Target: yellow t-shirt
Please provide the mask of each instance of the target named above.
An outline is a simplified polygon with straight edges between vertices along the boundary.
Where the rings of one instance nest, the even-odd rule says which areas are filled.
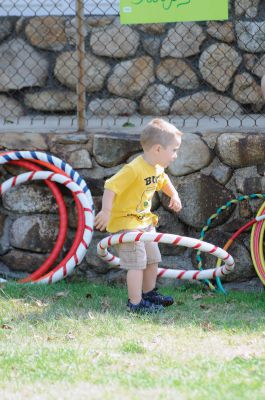
[[[142,156],[137,156],[133,161],[126,165],[116,174],[105,182],[105,188],[111,190],[116,194],[114,200],[110,220],[106,230],[112,233],[126,229],[144,228],[151,224],[156,225],[158,221],[158,217],[151,212],[151,204],[154,193],[162,189],[169,181],[168,175],[164,173],[164,168],[158,165],[154,166],[147,163]]]

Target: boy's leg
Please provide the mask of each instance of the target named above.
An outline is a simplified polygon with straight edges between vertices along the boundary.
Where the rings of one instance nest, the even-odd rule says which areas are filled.
[[[120,259],[120,266],[127,270],[127,280],[128,298],[127,307],[129,312],[138,313],[154,313],[158,312],[163,311],[163,306],[154,304],[148,301],[142,299],[143,277],[144,271],[146,267],[146,253],[144,243],[138,242],[131,243],[123,243],[116,246]]]
[[[161,255],[157,243],[150,242],[145,243],[147,259],[147,267],[144,272],[143,281],[143,299],[149,301],[154,304],[164,306],[164,307],[172,305],[175,302],[171,296],[165,296],[158,292],[156,288],[157,275],[158,269],[158,264],[161,260]]]
[[[146,267],[146,253],[144,243],[138,242],[133,242],[131,243],[122,243],[114,246],[116,249],[120,258],[120,264],[121,268],[127,270],[127,281],[128,297],[129,301],[133,304],[138,304],[142,299],[143,271]]]
[[[156,263],[151,263],[153,264],[148,264],[146,268],[143,272],[143,283],[142,287],[143,289],[143,293],[146,293],[154,289],[156,285],[157,275],[158,268],[158,264]]]
[[[161,254],[157,242],[145,242],[144,245],[145,245],[146,257],[146,269],[144,270],[143,283],[143,293],[146,293],[153,290],[156,286],[157,277],[158,269],[158,263],[161,262]],[[151,232],[155,232],[155,230],[151,230]]]
[[[162,304],[156,304],[155,302],[151,302],[142,298],[143,279],[145,272],[145,270],[132,269],[127,271],[127,278],[128,298],[127,307],[129,312],[138,313],[155,313],[163,311],[164,308]]]
[[[158,264],[149,264],[146,269],[143,274],[143,292],[142,296],[144,300],[150,301],[152,303],[166,307],[171,305],[175,302],[171,296],[165,296],[158,292],[156,288],[157,272],[158,268]]]
[[[133,304],[139,304],[142,298],[143,274],[144,274],[143,270],[137,269],[139,270],[130,269],[132,270],[128,270],[127,275],[127,279],[128,297],[130,301]]]

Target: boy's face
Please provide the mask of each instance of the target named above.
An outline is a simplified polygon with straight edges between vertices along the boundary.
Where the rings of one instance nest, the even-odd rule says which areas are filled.
[[[157,164],[158,164],[165,168],[168,167],[171,162],[177,158],[177,153],[180,147],[181,143],[181,137],[176,135],[172,143],[164,147],[160,144],[157,148]]]

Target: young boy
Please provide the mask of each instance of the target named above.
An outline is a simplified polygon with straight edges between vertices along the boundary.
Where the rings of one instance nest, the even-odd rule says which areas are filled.
[[[159,118],[152,120],[143,130],[140,141],[143,149],[143,155],[138,156],[131,162],[126,165],[116,174],[106,181],[102,202],[102,208],[95,218],[95,227],[102,231],[106,228],[108,232],[113,233],[124,231],[154,231],[158,221],[158,217],[151,212],[152,199],[155,192],[161,190],[170,197],[169,207],[176,212],[180,211],[182,207],[178,194],[164,170],[177,156],[178,150],[181,144],[181,137],[182,133],[171,124]],[[153,312],[162,311],[164,307],[173,304],[173,298],[169,296],[164,296],[157,291],[156,286],[158,263],[162,260],[157,243],[132,242],[120,244],[116,246],[120,259],[120,266],[127,270],[128,304],[127,302],[128,311],[135,312]]]

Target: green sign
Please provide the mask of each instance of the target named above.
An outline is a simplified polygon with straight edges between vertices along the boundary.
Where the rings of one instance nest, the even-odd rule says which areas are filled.
[[[120,17],[122,25],[123,24],[154,23],[159,23],[187,21],[228,20],[228,0],[120,0]]]

